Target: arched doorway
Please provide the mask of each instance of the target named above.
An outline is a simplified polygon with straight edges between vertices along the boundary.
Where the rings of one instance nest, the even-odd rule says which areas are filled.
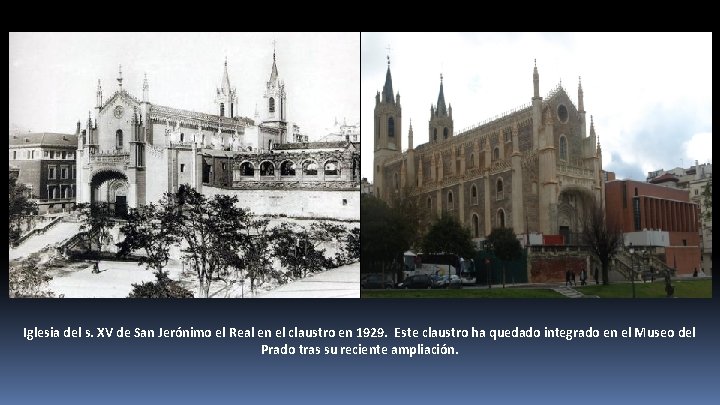
[[[93,175],[91,181],[91,191],[90,196],[91,198],[90,203],[103,202],[108,203],[115,216],[122,217],[126,217],[128,210],[128,193],[129,183],[126,175],[118,171],[112,170],[102,170]]]
[[[575,245],[581,243],[580,238],[583,226],[583,219],[587,217],[588,211],[592,205],[593,197],[591,191],[577,187],[568,187],[561,191],[558,200],[557,218],[558,222],[558,233],[563,236],[564,244]]]

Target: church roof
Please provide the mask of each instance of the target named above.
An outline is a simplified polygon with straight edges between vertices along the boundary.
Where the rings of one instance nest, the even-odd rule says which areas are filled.
[[[181,109],[158,105],[150,104],[150,114],[152,118],[162,118],[181,119],[192,122],[193,121],[197,121],[197,123],[207,123],[215,125],[220,124],[231,126],[240,126],[242,127],[255,125],[253,120],[245,117],[236,117],[232,118]]]

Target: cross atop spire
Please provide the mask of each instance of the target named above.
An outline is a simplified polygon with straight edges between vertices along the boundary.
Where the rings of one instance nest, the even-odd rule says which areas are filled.
[[[390,65],[390,58],[389,54],[391,50],[391,48],[389,44],[388,45],[386,48],[388,52],[387,53],[387,57],[388,69]]]
[[[117,79],[117,80],[119,84],[120,90],[122,90],[122,79],[123,81],[122,74],[122,67],[123,66],[119,65],[119,75]]]
[[[273,40],[273,60],[275,63],[275,52],[276,44],[276,40]]]

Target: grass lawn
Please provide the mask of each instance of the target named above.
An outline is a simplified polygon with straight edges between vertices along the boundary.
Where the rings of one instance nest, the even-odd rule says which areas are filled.
[[[566,298],[563,295],[552,290],[547,289],[505,288],[494,288],[492,289],[450,289],[428,290],[360,290],[360,298]]]
[[[712,298],[712,279],[707,279],[697,280],[690,279],[686,280],[675,280],[671,283],[675,288],[674,296],[678,298]],[[594,285],[582,287],[575,287],[576,290],[586,295],[596,295],[602,298],[632,298],[632,283],[615,283],[606,286],[600,285]],[[666,297],[664,280],[657,280],[653,283],[649,283],[635,282],[636,298],[662,298]]]

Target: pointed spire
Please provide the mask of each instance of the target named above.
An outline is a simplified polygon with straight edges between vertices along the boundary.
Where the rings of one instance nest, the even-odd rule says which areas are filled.
[[[118,80],[120,90],[122,90],[122,80],[123,82],[122,74],[121,65],[119,65],[119,77],[118,75],[117,82]]]
[[[436,114],[439,116],[447,116],[447,110],[444,97],[443,84],[443,76],[441,72],[440,77],[440,89],[438,97]]]
[[[584,106],[583,95],[584,95],[581,82],[581,78],[579,75],[578,94],[578,108],[579,112],[584,112]]]
[[[413,135],[412,120],[410,119],[409,131],[408,138],[408,149],[412,150],[413,148]]]
[[[539,75],[535,58],[534,65],[533,76],[534,94],[533,98],[539,98]]]
[[[223,77],[221,83],[221,88],[225,95],[229,95],[231,90],[231,89],[228,72],[227,67],[227,56],[225,59]]]
[[[149,86],[146,73],[144,73],[143,88],[143,102],[148,102],[149,100]]]
[[[100,79],[98,79],[98,84],[96,94],[96,107],[101,108],[102,106],[102,91]]]
[[[277,80],[278,76],[278,72],[276,64],[275,42],[276,41],[273,41],[273,63],[271,71],[270,82],[274,82]]]
[[[594,125],[593,118],[592,114],[591,116],[590,134],[591,138],[592,136],[596,136]]]
[[[385,83],[383,87],[382,100],[383,102],[394,103],[394,98],[392,84],[392,80],[390,68],[390,59],[387,55],[388,65],[386,75],[386,79]]]

